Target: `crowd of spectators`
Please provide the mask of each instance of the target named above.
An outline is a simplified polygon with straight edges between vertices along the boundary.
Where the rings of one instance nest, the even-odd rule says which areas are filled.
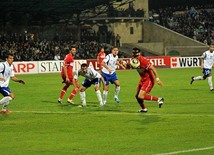
[[[15,61],[27,61],[50,60],[56,60],[63,59],[68,52],[71,45],[75,45],[77,48],[77,54],[75,55],[75,59],[96,59],[97,54],[102,46],[104,48],[107,55],[110,52],[111,46],[120,46],[120,36],[110,31],[105,28],[101,29],[97,32],[91,29],[91,26],[81,29],[80,34],[78,39],[77,37],[77,33],[75,29],[72,31],[63,26],[53,27],[43,25],[42,28],[32,32],[24,31],[23,33],[15,32],[15,27],[10,30],[6,28],[4,31],[0,30],[0,59],[4,59],[4,56],[9,52],[14,54]],[[116,9],[109,7],[108,17],[143,17],[145,12],[141,9],[135,10],[131,2],[129,9]],[[130,57],[127,54],[121,51],[119,57]],[[5,30],[14,31],[12,32],[6,32]],[[8,27],[14,27],[12,24]]]
[[[33,38],[29,38],[26,40],[24,35],[20,35],[16,37],[13,37],[17,35],[0,35],[0,59],[4,59],[4,58],[7,53],[13,53],[14,55],[15,61],[28,61],[49,60],[58,60],[56,59],[62,60],[67,53],[68,53],[71,46],[75,45],[77,48],[77,52],[75,56],[75,59],[96,59],[97,54],[101,48],[102,46],[105,50],[106,54],[110,52],[111,46],[110,44],[106,44],[100,43],[95,40],[94,41],[90,41],[86,39],[84,39],[81,41],[75,41],[69,40],[71,41],[57,40],[48,41],[46,40],[33,40]],[[124,53],[122,51],[120,57],[124,57],[128,56]],[[22,36],[24,37],[19,37]]]
[[[151,11],[150,20],[179,33],[206,44],[209,44],[214,41],[214,5],[212,4],[206,4],[208,5],[187,7],[182,6],[172,7],[168,7],[163,9],[153,10]]]

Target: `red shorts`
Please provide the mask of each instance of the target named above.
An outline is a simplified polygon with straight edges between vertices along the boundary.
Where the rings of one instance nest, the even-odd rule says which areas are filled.
[[[150,93],[150,92],[152,89],[154,85],[154,82],[149,79],[148,80],[142,81],[139,82],[137,87],[137,91],[142,90],[148,93]]]
[[[66,76],[61,74],[62,80],[63,80],[62,83],[66,83]],[[68,84],[73,85],[73,77],[69,77],[70,83]]]

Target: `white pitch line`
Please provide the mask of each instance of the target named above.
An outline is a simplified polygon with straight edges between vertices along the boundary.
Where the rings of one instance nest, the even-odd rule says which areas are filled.
[[[147,116],[145,115],[158,116],[172,116],[179,117],[177,116],[184,117],[200,117],[204,116],[209,117],[214,117],[214,114],[203,114],[205,115],[201,114],[169,114],[161,113],[163,114],[153,113],[140,113],[133,111],[128,112],[124,111],[104,111],[100,110],[102,111],[95,111],[87,112],[85,113],[94,114],[105,114],[109,115],[107,114],[123,115],[143,115]],[[69,112],[61,111],[57,112],[49,111],[10,111],[13,113],[27,113],[44,114],[75,114],[82,113],[82,111],[73,111]]]
[[[210,147],[198,148],[186,150],[173,152],[166,153],[156,154],[154,155],[170,155],[184,153],[191,152],[195,152],[199,151],[208,150],[214,149],[214,146],[212,146]]]

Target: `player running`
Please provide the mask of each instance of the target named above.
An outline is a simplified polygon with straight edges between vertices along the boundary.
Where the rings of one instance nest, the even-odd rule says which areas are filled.
[[[211,70],[214,65],[214,43],[212,43],[209,48],[209,50],[205,51],[202,55],[200,59],[202,72],[203,74],[203,76],[193,76],[191,79],[191,83],[190,81],[191,85],[195,80],[203,80],[208,79],[208,83],[210,90],[210,91],[214,91],[213,86],[212,79]]]

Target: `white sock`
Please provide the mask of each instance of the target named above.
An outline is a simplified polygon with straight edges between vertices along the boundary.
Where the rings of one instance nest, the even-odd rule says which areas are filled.
[[[2,109],[4,112],[6,110],[8,105],[9,105],[9,101],[8,101],[4,103]]]
[[[212,76],[211,76],[209,77],[208,78],[208,84],[210,88],[211,91],[213,89]]]
[[[196,80],[203,80],[203,76],[197,76],[192,79]]]
[[[80,98],[82,102],[82,105],[85,106],[86,106],[86,96],[85,91],[83,92],[79,92],[80,94]]]
[[[0,101],[0,104],[3,104],[10,101],[11,100],[13,99],[9,96],[7,96],[3,97]]]
[[[98,100],[100,103],[101,104],[103,104],[103,102],[100,90],[97,90],[96,93]]]
[[[108,91],[105,91],[104,89],[103,94],[103,102],[107,102]]]
[[[120,86],[117,86],[115,89],[115,98],[119,98],[118,97],[120,90]]]

